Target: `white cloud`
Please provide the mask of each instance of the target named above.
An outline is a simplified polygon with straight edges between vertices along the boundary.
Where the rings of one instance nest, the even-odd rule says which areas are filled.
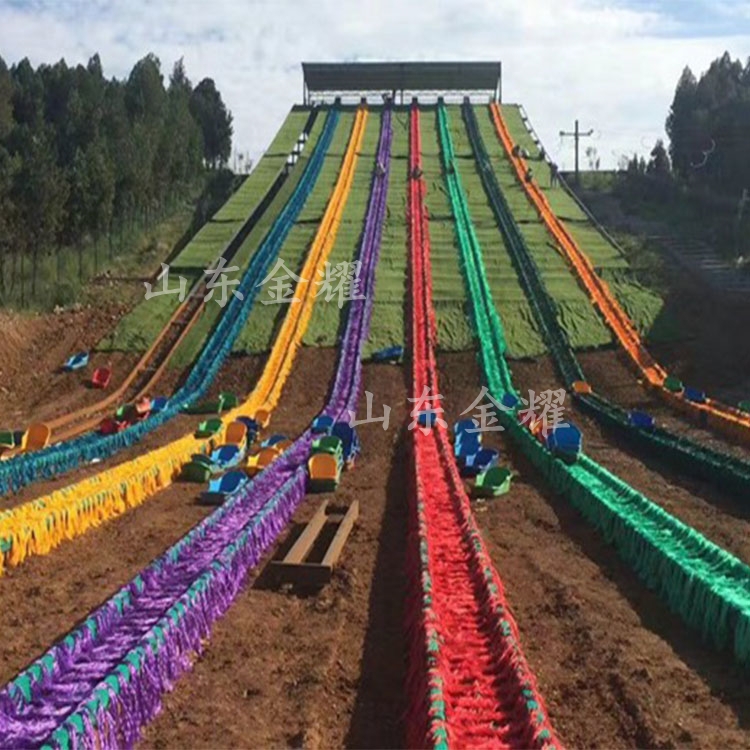
[[[615,163],[617,154],[647,150],[660,134],[677,79],[686,63],[699,72],[727,48],[735,55],[746,54],[750,36],[715,37],[666,36],[672,24],[649,3],[637,5],[604,0],[406,0],[254,0],[172,1],[40,0],[6,3],[0,0],[0,51],[9,63],[28,55],[34,64],[65,58],[70,64],[84,61],[95,52],[100,52],[107,74],[124,76],[137,59],[152,50],[161,58],[166,73],[177,58],[184,57],[191,78],[213,77],[235,117],[235,147],[257,154],[265,148],[291,104],[301,101],[301,60],[383,59],[498,59],[504,62],[504,100],[524,103],[545,144],[562,166],[572,165],[572,146],[559,144],[558,130],[571,128],[576,117],[597,131],[595,144],[606,166]],[[718,3],[716,14],[726,14],[732,7],[728,2]]]

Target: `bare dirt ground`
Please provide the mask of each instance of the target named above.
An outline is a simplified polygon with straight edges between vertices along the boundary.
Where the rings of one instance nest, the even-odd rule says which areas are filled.
[[[375,394],[375,404],[387,403],[394,407],[388,432],[380,424],[362,426],[363,453],[354,471],[346,474],[333,500],[343,505],[357,497],[362,512],[331,585],[316,593],[269,588],[262,575],[253,577],[226,616],[217,625],[202,657],[165,699],[163,713],[146,729],[143,748],[205,747],[403,747],[402,717],[405,652],[403,629],[407,459],[402,428],[408,409],[402,368],[367,365],[364,386]],[[750,689],[728,657],[717,655],[673,617],[570,506],[541,486],[530,467],[496,433],[487,441],[500,449],[519,474],[509,495],[474,507],[520,628],[522,642],[561,737],[569,747],[748,747]],[[130,513],[42,557],[34,558],[0,579],[0,595],[9,612],[0,641],[0,681],[4,682],[207,513],[195,503],[196,487],[178,484]],[[334,352],[302,350],[271,429],[297,434],[321,406],[334,364]],[[474,401],[481,386],[474,353],[440,356],[441,389],[450,422]],[[654,496],[667,497],[673,480],[640,464],[612,442],[592,436],[586,424],[587,448]],[[514,364],[519,385],[539,389],[555,379],[549,364]],[[307,498],[279,545],[289,544],[324,496]],[[720,527],[740,546],[743,531],[731,531],[734,520],[718,512]],[[694,518],[708,520],[707,505]],[[674,502],[682,504],[690,494],[684,491]]]
[[[69,485],[100,472],[106,468],[113,467],[191,433],[205,416],[187,415],[179,415],[148,435],[139,442],[98,463],[86,465],[48,480],[36,482],[23,488],[17,493],[0,498],[0,509],[6,509],[35,498],[44,496],[55,490]],[[263,354],[246,357],[229,357],[224,364],[209,390],[206,398],[212,398],[222,391],[232,391],[242,398],[250,392],[264,366],[266,358]],[[172,390],[185,373],[169,370],[165,376],[165,387]],[[300,353],[300,362],[305,362],[305,358],[311,356],[308,350],[302,349]]]

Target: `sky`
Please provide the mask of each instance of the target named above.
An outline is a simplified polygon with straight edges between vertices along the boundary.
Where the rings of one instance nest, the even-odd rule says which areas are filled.
[[[301,61],[401,60],[498,60],[503,62],[503,101],[523,103],[547,150],[562,168],[573,168],[573,145],[559,136],[559,130],[571,130],[577,117],[582,129],[595,131],[584,145],[596,148],[603,168],[615,166],[622,154],[648,153],[657,137],[664,137],[664,123],[680,72],[688,64],[697,75],[726,50],[744,62],[750,55],[750,0],[210,0],[0,0],[0,54],[9,65],[27,56],[34,65],[65,59],[72,66],[99,52],[107,76],[126,77],[135,62],[151,51],[160,58],[165,75],[181,56],[193,81],[212,76],[234,116],[235,148],[257,157],[264,151],[291,106],[302,101]]]

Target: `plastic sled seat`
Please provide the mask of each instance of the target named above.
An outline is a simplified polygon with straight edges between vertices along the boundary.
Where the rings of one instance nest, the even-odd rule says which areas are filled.
[[[162,412],[166,407],[168,403],[168,398],[160,396],[152,399],[151,406],[151,414],[157,414]]]
[[[94,372],[92,376],[91,383],[92,387],[102,389],[106,389],[110,384],[112,376],[112,370],[108,367],[99,367]]]
[[[396,362],[402,359],[404,352],[403,346],[397,345],[384,348],[373,353],[371,357],[372,362]]]
[[[98,430],[99,434],[104,435],[113,435],[118,433],[127,428],[128,422],[124,420],[119,420],[115,417],[107,417],[100,422]]]
[[[309,458],[308,463],[309,482],[308,487],[311,492],[327,492],[334,491],[338,486],[340,479],[342,467],[340,462],[335,456],[325,453],[315,454]]]
[[[261,449],[258,453],[249,457],[246,465],[248,475],[253,476],[267,467],[282,454],[276,447],[267,447]]]
[[[208,466],[201,462],[192,460],[183,467],[181,477],[184,481],[198,483],[204,483],[208,481],[213,472],[211,466]]]
[[[462,476],[474,476],[496,465],[499,459],[499,453],[491,449],[481,449],[476,453],[464,457],[460,472]]]
[[[209,469],[213,472],[216,468],[214,463],[210,455],[199,453],[191,455],[191,462],[197,464],[204,466]]]
[[[213,400],[209,401],[205,401],[198,403],[200,404],[189,405],[181,410],[187,414],[201,415],[210,414],[219,414],[221,411],[221,404],[220,400]]]
[[[265,439],[261,444],[261,448],[273,447],[287,440],[287,436],[280,434],[275,434]]]
[[[476,497],[496,497],[507,493],[511,487],[512,474],[510,470],[504,467],[499,467],[495,466],[479,474],[476,479],[472,494]]]
[[[49,445],[51,436],[51,430],[49,426],[43,423],[35,423],[29,426],[26,436],[25,450],[32,451],[41,450],[45,448]]]
[[[15,434],[13,431],[3,430],[5,431],[0,431],[0,450],[11,450],[16,447]]]
[[[70,372],[84,368],[88,365],[90,356],[88,352],[82,351],[70,356],[63,365],[63,370]]]
[[[195,433],[195,437],[200,438],[209,438],[217,434],[221,429],[223,424],[221,418],[214,418],[212,419],[202,421],[198,426]]]
[[[243,423],[238,421],[234,421],[228,425],[225,437],[225,443],[242,447],[246,445],[248,434],[247,426]]]
[[[675,376],[669,375],[664,379],[663,387],[668,391],[672,393],[681,393],[684,388],[683,384],[681,380]]]
[[[566,462],[571,463],[576,461],[582,449],[582,435],[579,429],[574,425],[570,424],[566,426],[561,426],[554,428],[548,436],[546,442],[548,448],[552,454]]]
[[[683,397],[688,401],[700,404],[706,403],[706,394],[704,391],[694,388],[685,386],[683,393]]]
[[[239,404],[239,400],[236,394],[229,392],[222,392],[219,396],[219,411],[222,412],[237,408]]]
[[[257,421],[253,418],[246,416],[239,416],[234,420],[243,424],[247,427],[248,435],[247,440],[248,444],[254,442],[257,438],[260,427]]]
[[[259,425],[264,428],[268,426],[270,419],[271,414],[269,410],[264,409],[260,409],[255,413],[255,418]]]
[[[328,453],[332,455],[339,456],[343,461],[343,445],[341,439],[336,436],[326,436],[317,439],[313,442],[312,449],[312,453]]]
[[[466,433],[472,434],[476,432],[480,424],[474,419],[469,418],[455,422],[453,429],[454,436],[457,439],[459,435]]]
[[[345,463],[351,463],[358,453],[359,441],[356,432],[347,422],[338,422],[333,426],[332,435],[341,439]]]
[[[458,435],[454,444],[454,454],[457,459],[478,453],[482,446],[482,442],[481,433],[477,432],[470,433],[464,432]]]
[[[242,471],[231,471],[216,479],[211,480],[207,491],[203,493],[200,500],[201,504],[210,505],[219,505],[225,501],[227,497],[235,493],[248,482],[248,476]]]
[[[327,415],[319,415],[312,421],[311,430],[312,434],[317,435],[323,434],[330,435],[334,424],[334,418]]]
[[[655,421],[653,417],[646,412],[636,411],[629,411],[628,417],[628,421],[630,425],[636,428],[646,430],[653,430],[655,426]]]
[[[244,454],[240,447],[233,445],[222,445],[211,454],[211,462],[220,469],[229,468],[238,464],[242,459]]]

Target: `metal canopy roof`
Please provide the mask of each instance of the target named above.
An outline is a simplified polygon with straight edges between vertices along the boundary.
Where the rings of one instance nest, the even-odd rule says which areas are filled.
[[[320,93],[416,91],[445,92],[491,91],[498,94],[501,78],[501,62],[373,62],[351,63],[306,63],[302,63],[305,91],[311,94]]]

